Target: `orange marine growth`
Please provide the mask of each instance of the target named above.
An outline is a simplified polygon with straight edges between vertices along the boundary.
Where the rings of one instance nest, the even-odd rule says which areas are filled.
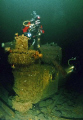
[[[42,56],[44,55],[40,54],[37,50],[33,56],[35,60],[41,58],[42,58]]]

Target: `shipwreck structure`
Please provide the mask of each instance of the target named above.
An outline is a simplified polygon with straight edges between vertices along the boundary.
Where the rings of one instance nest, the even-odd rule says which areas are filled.
[[[32,47],[29,48],[28,46],[28,42],[29,38],[25,36],[24,35],[24,34],[21,35],[15,34],[15,39],[14,41],[5,43],[4,46],[5,51],[9,53],[8,56],[8,61],[12,68],[12,72],[14,77],[14,82],[13,89],[16,94],[12,98],[11,103],[12,101],[12,109],[19,112],[24,113],[26,113],[31,107],[32,109],[32,105],[35,104],[41,100],[44,99],[48,98],[48,97],[56,92],[57,92],[58,88],[59,77],[60,73],[64,76],[66,75],[66,73],[62,68],[60,65],[60,64],[62,57],[62,49],[58,46],[55,44],[46,44],[41,46],[40,48],[41,54],[39,51],[31,49]],[[14,113],[13,113],[9,110],[13,115],[15,118]]]

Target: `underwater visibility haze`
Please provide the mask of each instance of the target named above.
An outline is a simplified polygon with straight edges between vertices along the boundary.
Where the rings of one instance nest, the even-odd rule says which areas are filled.
[[[41,44],[50,43],[50,42],[54,42],[61,46],[66,53],[65,55],[69,55],[67,57],[69,56],[69,58],[74,56],[74,57],[79,55],[79,54],[82,50],[82,45],[83,37],[82,33],[83,29],[83,17],[82,13],[83,9],[83,1],[81,0],[67,0],[53,0],[49,1],[45,0],[39,1],[41,0],[11,0],[0,0],[1,18],[0,21],[0,32],[1,42],[6,42],[10,41],[14,39],[14,33],[18,32],[20,35],[22,32],[22,24],[24,20],[31,19],[31,15],[32,11],[36,11],[41,17],[41,21],[43,25],[45,32],[45,34],[41,42]],[[70,53],[71,51],[71,55]]]
[[[21,112],[26,112],[29,108],[33,114],[35,109],[36,112],[31,117],[26,114],[24,119],[27,120],[51,120],[52,117],[55,120],[59,118],[66,118],[70,119],[77,118],[83,118],[83,113],[82,115],[83,107],[82,109],[83,103],[83,73],[83,0],[0,0],[0,58],[0,87],[1,91],[0,100],[0,104],[4,104],[2,98],[5,99],[4,97],[6,94],[6,98],[5,102],[9,102],[9,107],[4,103],[5,108],[12,114],[8,116],[15,116],[11,120],[15,120],[18,115],[18,120],[21,120],[23,116],[20,116],[20,113],[13,111],[15,110]],[[37,50],[41,50],[39,51],[32,50],[33,51],[27,51],[29,46],[27,44],[31,38],[30,33],[27,39],[27,33],[26,28],[30,32],[34,31],[35,28],[36,32],[38,29],[37,35],[35,31],[34,34],[33,41],[32,45],[36,42],[35,41],[35,37],[37,39],[37,43],[39,46]],[[3,45],[7,43],[9,44],[10,42],[14,45],[15,49],[9,49],[10,53],[4,51]],[[22,85],[25,85],[25,91],[32,90],[32,96],[27,93],[24,95]],[[22,26],[24,21],[29,20],[28,24],[29,28],[24,24],[26,26]],[[23,100],[23,95],[28,97],[25,98],[26,103],[21,104]],[[37,64],[27,68],[26,64],[32,64],[35,63]],[[47,96],[48,88],[49,89],[49,95],[54,94],[49,99]],[[5,119],[2,109],[0,109],[2,115],[0,118]],[[55,67],[60,73],[60,80],[59,79],[57,70],[54,70]],[[50,88],[50,86],[54,89],[55,87],[55,94]],[[31,101],[26,102],[29,96]],[[34,21],[36,25],[33,30]],[[51,82],[49,86],[48,83],[48,79]],[[12,98],[13,110],[12,109],[11,100]],[[29,78],[28,84],[26,78]],[[21,89],[23,91],[19,91],[17,88]],[[33,73],[35,77],[31,77]],[[24,47],[20,45],[23,43]],[[45,67],[42,65],[46,63]],[[58,87],[58,80],[60,85]],[[45,88],[47,84],[49,87]],[[40,17],[41,19],[41,26],[40,23]],[[7,91],[2,94],[6,89]],[[40,81],[42,77],[42,83]],[[42,90],[42,84],[44,85]],[[16,96],[13,98],[10,96]],[[53,64],[54,66],[49,67]],[[51,80],[58,79],[55,81]],[[38,18],[34,16],[37,15]],[[37,25],[36,20],[38,20]],[[16,59],[18,57],[19,61]],[[51,61],[53,63],[50,63],[50,59]],[[21,64],[25,67],[19,65]],[[35,89],[35,85],[36,87],[38,89]],[[14,91],[12,91],[12,86]],[[16,102],[20,100],[21,102]],[[71,115],[71,110],[73,112]],[[30,50],[33,47],[31,46]],[[23,32],[23,28],[25,32]],[[41,66],[39,65],[41,62]],[[13,41],[16,40],[16,44],[15,41]],[[38,96],[38,98],[35,97]],[[45,98],[45,100],[42,99]],[[41,61],[42,58],[42,63]],[[48,63],[47,61],[48,58]],[[28,75],[27,73],[28,70]],[[54,86],[53,83],[54,82]]]

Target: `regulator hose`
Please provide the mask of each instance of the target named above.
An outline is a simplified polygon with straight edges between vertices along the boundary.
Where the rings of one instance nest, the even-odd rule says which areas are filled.
[[[28,24],[28,22],[29,22],[31,21],[27,20],[23,22],[23,26],[27,26],[27,23],[28,25],[28,26],[35,25],[33,24]]]

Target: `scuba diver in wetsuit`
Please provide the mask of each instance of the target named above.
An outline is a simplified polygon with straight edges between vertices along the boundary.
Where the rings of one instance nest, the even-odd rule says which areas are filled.
[[[23,27],[24,25],[23,31],[24,35],[28,37],[30,40],[30,44],[32,44],[28,46],[32,46],[31,45],[35,47],[35,49],[39,50],[40,46],[40,37],[42,33],[43,35],[44,31],[42,25],[41,26],[40,16],[36,14],[36,11],[32,11],[34,12],[31,14],[33,16],[31,20],[30,21],[28,20],[23,22]]]

